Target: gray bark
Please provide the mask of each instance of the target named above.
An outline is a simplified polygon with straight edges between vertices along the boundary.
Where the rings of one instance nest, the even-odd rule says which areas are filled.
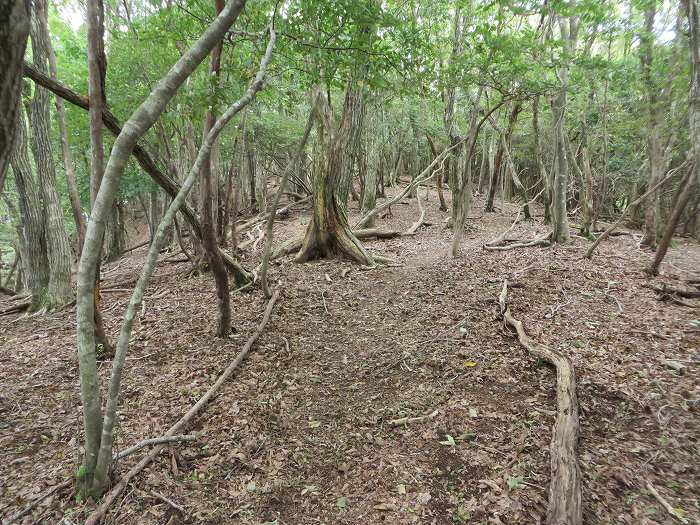
[[[72,257],[69,240],[65,228],[63,211],[57,187],[51,140],[50,113],[50,91],[36,85],[34,95],[30,103],[30,122],[33,133],[32,150],[37,171],[38,187],[45,217],[47,259],[49,264],[49,278],[44,307],[51,309],[65,305],[73,300],[73,294],[71,286],[71,263]],[[45,0],[34,0],[30,31],[34,66],[44,74],[48,74],[49,38],[47,28],[48,6]]]
[[[158,83],[146,99],[125,123],[113,146],[95,202],[87,228],[85,242],[78,269],[77,326],[78,346],[85,433],[85,457],[81,474],[90,481],[95,476],[101,440],[102,417],[97,369],[95,356],[94,295],[96,273],[106,221],[113,205],[126,164],[139,139],[149,130],[183,83],[222,37],[244,8],[246,0],[231,0],[203,34]],[[90,484],[95,493],[102,493],[106,486],[106,466],[102,462],[99,479]],[[104,420],[105,428],[113,428],[114,420]],[[105,443],[107,457],[111,458],[111,443]]]

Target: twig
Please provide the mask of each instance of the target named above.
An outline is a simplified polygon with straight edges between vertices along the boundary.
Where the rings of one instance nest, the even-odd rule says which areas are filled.
[[[409,424],[414,423],[421,422],[435,418],[439,413],[438,409],[431,413],[423,416],[413,417],[406,417],[393,420],[389,421],[388,424],[391,427],[395,427]]]
[[[671,516],[677,518],[681,523],[686,524],[690,522],[678,514],[676,510],[672,507],[666,499],[662,497],[656,489],[651,482],[647,481],[646,488]]]
[[[279,291],[276,290],[267,305],[261,321],[256,330],[247,341],[241,351],[234,360],[219,377],[214,384],[184,416],[169,429],[165,436],[174,436],[184,428],[206,405],[218,392],[224,384],[243,361],[269,321],[275,304],[279,297]],[[156,458],[166,445],[160,444],[154,447],[152,451],[127,472],[103,499],[101,504],[86,520],[85,525],[97,525],[101,520],[111,505],[125,489],[129,482]]]
[[[186,434],[188,435],[163,436],[144,440],[118,453],[114,454],[113,459],[116,461],[134,453],[143,448],[155,445],[187,441],[194,441],[200,437],[196,434]]]

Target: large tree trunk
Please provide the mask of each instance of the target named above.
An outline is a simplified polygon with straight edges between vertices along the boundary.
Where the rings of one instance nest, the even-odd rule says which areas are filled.
[[[314,95],[318,100],[319,133],[323,156],[320,168],[315,178],[313,188],[313,215],[308,227],[300,250],[296,257],[297,263],[322,258],[344,257],[360,264],[373,264],[373,259],[351,231],[347,221],[346,211],[342,203],[341,184],[344,171],[349,162],[346,158],[349,142],[353,136],[353,126],[357,124],[357,120],[353,114],[359,101],[359,96],[352,81],[348,81],[342,117],[337,129],[333,122],[332,111],[324,94],[317,88]]]
[[[12,156],[15,142],[15,128],[20,110],[20,98],[21,92],[23,60],[30,28],[29,2],[25,0],[0,0],[0,50],[0,70],[2,74],[0,78],[0,193],[2,193],[6,172]]]
[[[32,146],[39,185],[39,192],[45,216],[46,244],[49,267],[49,281],[44,303],[45,308],[52,309],[70,303],[73,299],[71,284],[71,263],[72,257],[69,240],[65,228],[63,211],[56,183],[56,178],[51,139],[50,100],[49,91],[36,85],[35,93],[30,103],[30,121],[33,132]],[[31,36],[33,60],[35,67],[44,74],[48,74],[49,38],[47,27],[48,8],[46,0],[35,0],[30,32]]]
[[[27,128],[24,111],[20,111],[16,116],[15,130],[16,134],[14,151],[11,158],[11,164],[18,194],[21,231],[20,242],[25,280],[25,284],[31,294],[31,300],[30,311],[39,310],[43,305],[49,279],[48,261],[46,255],[46,246],[44,216],[44,212],[38,187],[39,183],[34,176],[28,150],[28,141]]]
[[[111,443],[105,445],[108,450],[100,455],[101,462],[100,469],[96,471],[102,431],[102,417],[98,376],[95,355],[94,296],[96,272],[106,222],[116,197],[122,175],[130,156],[138,141],[153,125],[182,84],[221,39],[243,9],[246,0],[231,0],[204,33],[157,84],[154,89],[128,120],[114,143],[87,228],[85,242],[78,270],[77,324],[78,348],[85,433],[85,453],[83,466],[79,472],[92,493],[101,494],[106,488],[108,467],[111,462]],[[107,428],[115,422],[106,419],[104,423]]]

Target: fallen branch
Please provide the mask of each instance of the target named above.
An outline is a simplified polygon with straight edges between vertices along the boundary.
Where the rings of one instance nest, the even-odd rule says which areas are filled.
[[[2,286],[0,286],[0,293],[5,294],[3,295],[14,296],[18,294],[13,290],[9,288]]]
[[[11,315],[11,314],[23,312],[29,308],[31,304],[31,300],[29,300],[24,302],[16,304],[1,311],[0,312],[0,316]]]
[[[415,417],[406,417],[393,420],[389,421],[388,424],[391,427],[403,426],[404,425],[426,421],[435,418],[440,412],[436,410],[431,413],[427,415]]]
[[[582,525],[582,509],[581,476],[577,453],[579,429],[575,372],[570,358],[532,340],[526,333],[522,323],[513,317],[507,302],[508,281],[504,280],[503,288],[499,296],[500,311],[506,324],[516,331],[519,343],[533,355],[553,365],[556,369],[557,381],[557,412],[550,447],[550,459],[551,477],[546,525]]]
[[[686,161],[674,169],[670,170],[664,178],[650,188],[642,195],[625,208],[619,219],[602,233],[586,251],[585,258],[591,259],[593,253],[599,244],[610,236],[614,230],[622,224],[629,211],[633,209],[661,186],[670,180],[676,172],[680,170],[687,165],[687,161]]]
[[[128,456],[146,447],[156,445],[187,441],[195,441],[199,436],[196,434],[186,434],[188,435],[164,436],[146,439],[114,455],[113,460],[118,460]]]
[[[246,342],[241,351],[212,386],[183,417],[170,428],[164,436],[175,436],[197,415],[218,392],[224,384],[243,361],[269,321],[275,304],[279,297],[279,292],[277,289],[268,302],[262,319],[256,330]],[[103,499],[99,507],[87,518],[85,525],[97,525],[102,519],[110,506],[125,489],[129,482],[154,460],[165,447],[165,443],[154,446],[152,451],[127,472]]]
[[[650,284],[642,284],[643,287],[651,289],[660,294],[668,295],[672,294],[677,295],[684,298],[700,298],[700,291],[690,290],[686,290],[679,288],[669,286],[665,284],[661,286],[657,286]]]
[[[513,249],[537,246],[549,246],[551,243],[551,232],[550,232],[543,236],[529,241],[524,241],[503,239],[500,245],[495,245],[487,244],[483,245],[483,249],[491,251],[505,251]]]
[[[56,492],[71,485],[74,479],[70,478],[61,483],[52,487],[42,494],[31,501],[31,503],[23,509],[17,512],[8,518],[2,521],[2,525],[10,525],[32,511],[37,506],[44,500]]]
[[[662,497],[650,481],[646,483],[646,488],[671,516],[677,519],[682,523],[685,524],[689,523],[689,521],[681,516],[668,502],[665,498]]]

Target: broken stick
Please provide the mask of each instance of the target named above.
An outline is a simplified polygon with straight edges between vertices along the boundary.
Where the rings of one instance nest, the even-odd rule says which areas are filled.
[[[499,296],[500,311],[506,324],[516,331],[519,343],[533,355],[555,366],[557,378],[556,390],[557,394],[557,412],[550,447],[550,459],[551,477],[546,525],[582,525],[582,509],[581,476],[577,453],[579,428],[575,372],[571,361],[568,357],[534,341],[526,334],[522,322],[513,317],[507,302],[508,290],[508,281],[504,280],[503,288]]]
[[[405,425],[412,423],[422,422],[428,420],[435,418],[439,413],[438,409],[427,415],[415,417],[406,417],[393,420],[389,421],[388,424],[391,427],[395,427]]]

